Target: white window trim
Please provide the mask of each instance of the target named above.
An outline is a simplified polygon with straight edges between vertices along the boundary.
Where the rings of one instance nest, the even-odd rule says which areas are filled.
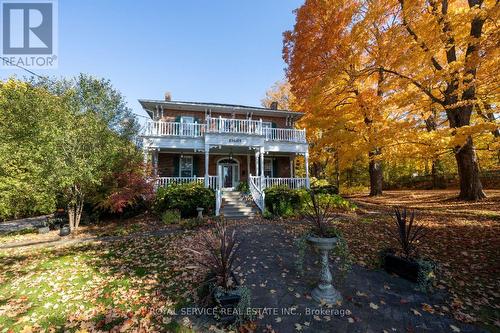
[[[190,172],[191,176],[189,177],[193,177],[193,162],[194,164],[193,156],[183,156],[179,158],[179,177],[185,177],[187,176],[182,176],[182,159],[185,158],[191,159],[191,167]]]
[[[180,118],[180,122],[184,124],[190,124],[194,123],[194,119],[196,119],[192,116],[181,116]],[[191,120],[189,121],[183,121],[185,120]]]
[[[264,158],[264,173],[265,171],[265,165],[266,161],[270,161],[271,167],[270,174],[271,174],[270,178],[274,178],[274,175],[273,158]]]

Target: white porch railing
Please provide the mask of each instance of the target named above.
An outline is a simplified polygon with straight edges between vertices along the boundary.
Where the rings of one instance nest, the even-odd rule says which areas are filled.
[[[260,177],[249,175],[249,186],[250,192],[254,201],[257,206],[261,211],[262,212],[264,212],[265,208],[265,194],[263,190],[260,186]]]
[[[170,122],[156,121],[147,121],[145,129],[145,134],[152,136],[176,136],[195,137],[199,137],[204,135],[205,129],[205,124],[191,123]]]
[[[307,143],[305,129],[269,128],[263,128],[261,120],[219,118],[207,118],[205,123],[185,123],[175,122],[153,121],[148,121],[145,126],[144,133],[145,136],[163,136],[198,137],[202,137],[207,133],[228,133],[264,136],[266,141],[279,141],[288,142]]]
[[[158,177],[156,180],[156,188],[161,187],[165,187],[174,184],[180,184],[196,182],[197,183],[204,184],[205,182],[205,177]],[[217,187],[217,176],[208,176],[208,187],[215,190]]]
[[[262,135],[262,123],[261,121],[242,119],[233,119],[223,118],[207,118],[206,122],[207,124],[207,131],[214,133],[232,133],[247,134]]]
[[[301,142],[305,143],[306,141],[305,129],[296,129],[274,128],[264,128],[265,139],[268,141],[278,141],[297,142]]]
[[[193,182],[204,183],[204,177],[158,177],[156,183],[157,187],[165,187],[174,184],[192,183]]]
[[[264,187],[262,188],[267,188],[275,186],[285,186],[289,188],[294,189],[306,188],[306,178],[287,178],[265,177],[264,180]]]

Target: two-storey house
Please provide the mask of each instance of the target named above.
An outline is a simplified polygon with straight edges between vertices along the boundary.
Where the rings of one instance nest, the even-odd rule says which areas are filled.
[[[264,188],[276,185],[284,185],[294,188],[309,187],[308,168],[308,147],[305,130],[296,128],[295,123],[304,114],[285,110],[278,110],[277,103],[273,103],[271,108],[265,108],[225,104],[172,101],[167,93],[165,100],[138,100],[151,118],[146,124],[143,136],[143,145],[146,160],[152,163],[157,186],[167,186],[172,183],[179,183],[196,181],[216,190],[216,214],[219,214],[223,194],[235,190],[242,181],[247,181],[253,198],[260,210],[264,210]],[[295,158],[302,155],[305,159],[305,178],[295,178]]]

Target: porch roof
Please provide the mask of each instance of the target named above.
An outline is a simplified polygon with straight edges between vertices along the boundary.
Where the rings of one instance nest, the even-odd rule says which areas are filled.
[[[152,112],[156,110],[157,107],[161,107],[172,110],[179,110],[205,112],[210,111],[215,112],[233,114],[231,113],[244,114],[252,113],[253,115],[262,116],[291,117],[294,121],[302,117],[304,113],[300,112],[285,110],[277,110],[261,107],[216,103],[195,102],[179,101],[151,100],[145,99],[139,99],[139,103],[152,118]]]

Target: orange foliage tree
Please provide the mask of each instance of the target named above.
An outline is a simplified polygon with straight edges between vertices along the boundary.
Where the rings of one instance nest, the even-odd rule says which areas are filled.
[[[486,149],[498,152],[498,124],[495,119],[498,97],[498,32],[497,26],[499,7],[494,1],[471,0],[467,2],[448,0],[375,0],[366,1],[328,0],[309,0],[296,11],[296,23],[293,31],[284,32],[284,59],[288,65],[287,75],[296,104],[307,113],[304,120],[311,134],[325,146],[334,146],[345,163],[367,153],[369,162],[371,195],[381,194],[382,184],[381,161],[388,157],[404,156],[411,152],[435,160],[443,151],[451,150],[455,156],[460,182],[460,199],[476,200],[484,197],[481,183],[474,139],[479,140]]]

